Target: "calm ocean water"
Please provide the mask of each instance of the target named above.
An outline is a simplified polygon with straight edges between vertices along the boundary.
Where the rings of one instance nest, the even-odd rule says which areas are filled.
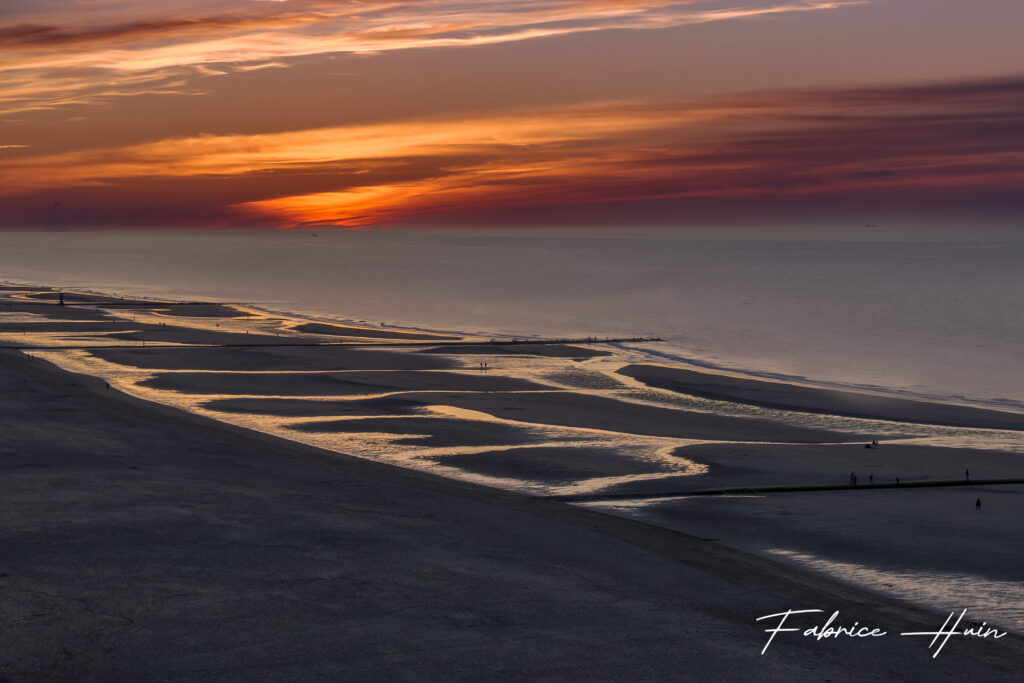
[[[156,297],[220,299],[321,318],[512,336],[656,335],[667,343],[643,347],[658,357],[774,377],[794,377],[825,385],[863,387],[1024,410],[1024,240],[1021,232],[916,234],[793,232],[650,230],[527,230],[514,231],[418,230],[291,232],[105,232],[0,234],[0,280]]]

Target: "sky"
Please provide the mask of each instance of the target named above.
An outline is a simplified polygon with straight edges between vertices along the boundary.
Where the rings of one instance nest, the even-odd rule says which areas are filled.
[[[1019,0],[419,0],[28,0],[0,5],[0,229],[296,228],[418,226],[483,227],[781,225],[848,227],[880,224],[916,227],[1020,226],[1024,215],[1024,3]]]

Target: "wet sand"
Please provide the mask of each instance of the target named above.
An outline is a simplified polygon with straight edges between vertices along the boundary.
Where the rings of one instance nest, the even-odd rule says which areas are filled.
[[[746,403],[765,407],[906,422],[994,429],[1024,430],[1024,415],[1008,412],[826,389],[822,389],[778,382],[770,382],[654,365],[630,365],[620,369],[618,373],[631,377],[651,386],[708,398]]]

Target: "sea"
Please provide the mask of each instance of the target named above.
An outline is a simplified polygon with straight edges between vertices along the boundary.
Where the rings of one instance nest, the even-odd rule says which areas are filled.
[[[840,228],[815,229],[737,228],[408,229],[361,230],[0,232],[0,281],[176,300],[221,300],[328,321],[363,322],[415,329],[464,332],[503,338],[651,336],[665,341],[624,346],[660,360],[836,388],[848,388],[1024,412],[1024,230]]]

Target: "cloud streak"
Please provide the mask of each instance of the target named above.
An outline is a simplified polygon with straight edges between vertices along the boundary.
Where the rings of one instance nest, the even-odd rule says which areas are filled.
[[[242,14],[236,6],[210,5],[211,14],[182,15],[195,4],[175,1],[150,5],[164,14],[115,21],[85,14],[79,3],[70,3],[65,25],[45,21],[52,15],[12,17],[0,30],[0,89],[0,115],[101,102],[113,96],[160,91],[168,80],[250,69],[284,60],[338,53],[374,53],[397,50],[478,46],[614,29],[646,30],[793,13],[828,10],[860,4],[865,0],[738,0],[724,7],[722,2],[649,0],[525,0],[515,3],[492,0],[429,0],[405,1],[249,3]]]
[[[540,217],[559,207],[657,203],[649,215],[700,200],[733,200],[751,203],[822,198],[839,201],[867,192],[902,193],[970,192],[974,189],[1016,191],[1024,182],[1024,79],[1003,79],[890,88],[770,92],[697,101],[628,101],[267,134],[176,138],[138,145],[46,155],[27,153],[6,162],[0,171],[0,206],[12,220],[24,220],[56,193],[74,193],[80,200],[110,207],[102,220],[132,222],[165,206],[192,206],[192,212],[174,209],[183,221],[246,225],[307,226],[315,225],[360,226],[419,222],[468,214],[500,216],[505,210],[531,208]],[[116,215],[119,196],[123,214]]]

